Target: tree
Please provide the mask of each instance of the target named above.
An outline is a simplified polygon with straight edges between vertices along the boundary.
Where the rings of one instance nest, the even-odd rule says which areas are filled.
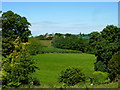
[[[67,33],[64,35],[67,37],[71,36],[71,34]]]
[[[75,35],[71,35],[66,37],[61,36],[59,37],[55,37],[52,39],[52,43],[54,47],[65,49],[78,50],[84,52],[86,52],[86,49],[88,44],[88,40],[87,40],[80,38],[79,38]]]
[[[103,29],[103,31],[101,31],[101,34],[102,38],[106,39],[106,40],[110,42],[108,43],[112,43],[115,42],[118,38],[119,40],[120,30],[117,26],[111,25],[107,25],[106,28]]]
[[[108,63],[108,68],[109,76],[112,82],[118,75],[119,77],[120,73],[120,51],[119,51],[115,53],[112,57]]]
[[[89,34],[90,37],[88,45],[89,45],[88,48],[87,52],[88,51],[90,53],[91,53],[95,54],[96,52],[96,45],[98,41],[100,34],[99,32],[93,32]]]
[[[63,35],[60,33],[54,33],[56,34],[54,35],[59,37]]]
[[[21,17],[20,15],[16,14],[15,13],[11,11],[7,11],[6,13],[5,11],[2,15],[2,44],[3,42],[2,48],[3,52],[2,50],[2,54],[5,58],[7,54],[8,56],[14,49],[14,44],[13,46],[12,42],[15,41],[18,36],[19,36],[22,42],[27,42],[28,40],[28,36],[31,35],[31,31],[29,30],[29,26],[31,25],[27,20],[25,17]]]
[[[109,70],[107,69],[109,60],[111,59],[113,54],[118,51],[120,50],[120,28],[117,27],[113,25],[107,25],[109,26],[105,26],[107,27],[103,29],[104,30],[99,33],[95,33],[93,34],[92,32],[91,37],[89,43],[90,44],[90,48],[93,48],[89,50],[93,51],[91,52],[94,53],[97,58],[97,59],[95,63],[95,70],[98,71],[102,71],[104,72]],[[101,65],[98,65],[99,64]]]
[[[27,50],[26,45],[30,43],[21,43],[19,36],[13,43],[13,44],[15,47],[15,48],[12,53],[10,53],[5,59],[3,56],[2,69],[2,87],[18,87],[25,84],[30,84],[32,81],[31,73],[35,72],[35,68],[36,69],[38,68],[34,65],[34,61],[29,57],[29,54]]]
[[[19,36],[20,37],[22,42],[27,42],[28,40],[28,36],[31,35],[31,31],[29,29],[30,24],[31,25],[27,20],[25,17],[21,17],[21,16],[11,11],[7,11],[8,12],[4,12],[2,15],[2,36],[3,38],[10,37],[13,41]]]
[[[20,15],[16,14],[11,11],[6,11],[8,12],[3,13],[2,18],[2,38],[2,70],[2,87],[19,87],[19,86],[24,84],[28,84],[33,81],[32,80],[31,73],[34,72],[37,67],[34,64],[33,58],[32,60],[29,56],[29,55],[28,51],[26,47],[28,39],[28,36],[31,35],[31,31],[29,29],[30,24],[25,17],[21,17]]]

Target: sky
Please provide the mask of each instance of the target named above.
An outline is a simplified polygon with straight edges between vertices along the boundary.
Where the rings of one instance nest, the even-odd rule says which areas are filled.
[[[120,0],[0,0],[3,2],[118,2]]]
[[[2,4],[2,8],[3,12],[5,12],[9,10],[11,10],[16,13],[27,18],[27,19],[32,25],[30,28],[31,31],[33,36],[36,36],[41,34],[50,33],[66,33],[79,34],[80,32],[83,33],[87,34],[92,32],[95,31],[100,31],[108,25],[113,25],[117,26],[118,24],[118,3],[116,2],[3,2]]]

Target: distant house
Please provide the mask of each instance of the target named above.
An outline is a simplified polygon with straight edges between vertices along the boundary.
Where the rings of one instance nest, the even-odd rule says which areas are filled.
[[[53,34],[48,34],[50,35],[46,35],[46,38],[52,37],[56,36]]]

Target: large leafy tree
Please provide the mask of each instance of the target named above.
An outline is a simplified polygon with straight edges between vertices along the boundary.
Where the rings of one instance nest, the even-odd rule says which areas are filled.
[[[3,30],[2,35],[3,39],[5,36],[5,38],[8,37],[12,37],[10,38],[14,40],[19,36],[20,37],[22,42],[27,42],[28,40],[28,36],[31,35],[31,31],[29,29],[30,24],[31,25],[27,20],[25,17],[21,17],[21,16],[11,11],[8,11],[2,14],[2,32]]]
[[[95,63],[95,70],[98,71],[108,71],[107,66],[108,68],[108,62],[112,57],[112,55],[116,52],[120,50],[120,28],[116,27],[118,26],[111,25],[107,25],[109,26],[105,26],[107,27],[103,29],[104,30],[99,33],[100,34],[94,33],[94,37],[93,35],[90,39],[90,42],[89,43],[91,48],[94,48],[91,50],[95,50],[92,52],[96,55],[97,59]]]
[[[2,87],[17,87],[24,84],[30,84],[30,83],[32,80],[31,73],[35,71],[36,67],[35,68],[34,62],[29,56],[29,55],[28,51],[26,47],[28,39],[28,36],[31,35],[31,31],[29,29],[30,24],[25,17],[21,17],[20,15],[13,13],[15,12],[9,11],[4,13],[3,12],[2,19],[2,38],[3,36],[2,43],[2,61],[2,78],[3,76],[2,83]]]
[[[2,15],[2,49],[3,47],[2,52],[2,54],[5,58],[7,54],[8,56],[14,49],[14,45],[11,43],[15,40],[17,40],[15,39],[19,36],[22,42],[27,42],[28,40],[28,36],[31,35],[31,31],[29,30],[29,26],[31,25],[27,20],[25,17],[21,17],[21,16],[11,11],[7,11],[6,13],[5,11]]]

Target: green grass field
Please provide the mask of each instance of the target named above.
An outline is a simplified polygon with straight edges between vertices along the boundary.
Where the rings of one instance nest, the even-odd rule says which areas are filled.
[[[58,86],[59,84],[57,80],[58,80],[58,77],[61,71],[68,67],[72,67],[72,66],[81,68],[82,71],[87,75],[89,75],[93,73],[94,71],[94,64],[93,64],[95,61],[95,56],[91,54],[87,54],[83,53],[79,54],[61,54],[53,53],[55,54],[49,53],[51,54],[41,54],[33,56],[33,57],[36,61],[37,66],[40,68],[40,72],[38,69],[33,75],[33,76],[38,78],[40,81],[41,85],[50,86],[50,85],[54,85]]]
[[[52,46],[51,45],[51,40],[40,40],[42,46],[43,46],[42,50],[47,53],[45,54],[40,54],[32,56],[32,57],[35,61],[36,63],[36,67],[37,65],[40,69],[41,70],[37,70],[34,74],[33,72],[33,77],[35,77],[39,80],[41,85],[36,87],[37,88],[49,88],[49,87],[51,88],[63,86],[59,83],[58,82],[58,77],[61,71],[69,67],[79,67],[83,72],[84,73],[85,73],[87,77],[91,76],[94,71],[94,66],[95,58],[96,58],[95,56],[91,54],[81,53],[80,51],[70,50],[61,49],[55,48]],[[91,86],[90,84],[87,84],[87,87],[90,88],[116,88],[118,87],[118,83],[116,82],[111,82],[113,83],[105,84]],[[80,83],[76,86],[72,87],[73,88],[86,88],[86,84],[82,83]]]
[[[51,40],[40,40],[41,45],[44,46],[51,46]]]

